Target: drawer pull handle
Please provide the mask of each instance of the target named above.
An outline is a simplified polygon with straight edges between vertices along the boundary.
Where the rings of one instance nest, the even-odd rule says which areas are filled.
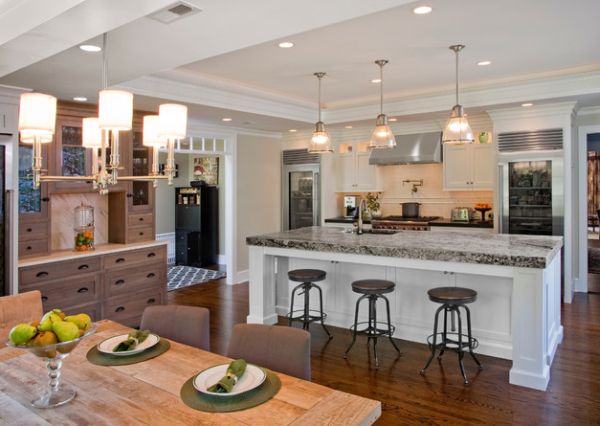
[[[139,234],[141,236],[145,235],[143,234],[145,233],[140,231]]]
[[[115,285],[119,286],[117,285],[122,285],[126,282],[124,281],[126,280],[120,279],[116,281],[115,284]]]
[[[133,194],[129,193],[127,193],[126,196],[128,198],[132,198],[133,196]]]
[[[155,298],[150,298],[149,300],[148,298],[147,304],[152,304],[156,302]]]
[[[156,276],[155,273],[149,273],[147,276],[147,278],[152,278]]]
[[[148,253],[147,257],[150,258],[154,257],[157,255],[153,252],[149,252],[151,253]]]
[[[139,220],[140,221],[144,221],[144,218],[143,217],[139,217],[138,221]]]
[[[90,290],[86,287],[82,287],[77,290],[78,293],[83,294],[88,292]]]
[[[116,308],[115,311],[115,312],[119,313],[117,312],[121,312],[125,310],[125,307],[121,306],[120,306]]]
[[[48,276],[48,272],[42,271],[40,273],[39,271],[36,275],[37,278],[40,278]]]
[[[28,232],[32,232],[32,228],[27,228],[26,231]]]
[[[125,258],[117,258],[115,262],[118,263],[120,263],[125,262]]]
[[[87,264],[83,264],[79,266],[78,265],[78,270],[85,270],[89,269],[89,266]]]
[[[32,247],[31,246],[27,246],[26,249],[26,250],[30,251],[28,250],[32,250]]]
[[[45,302],[48,300],[48,297],[46,296],[42,296],[41,299],[44,303]]]

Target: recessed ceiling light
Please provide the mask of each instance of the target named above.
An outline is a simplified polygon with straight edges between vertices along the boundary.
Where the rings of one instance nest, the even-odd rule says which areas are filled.
[[[289,132],[292,133],[298,132],[297,131],[297,129],[289,129]]]
[[[396,122],[397,120],[397,118],[389,118],[388,121],[391,122]]]
[[[346,125],[345,128],[347,129],[351,129],[354,127],[351,125]]]
[[[232,118],[226,117],[225,117],[221,119],[224,122],[231,122],[232,120]]]
[[[291,48],[295,45],[294,44],[293,42],[285,41],[287,42],[282,42],[277,45],[281,48]]]
[[[521,106],[524,107],[529,107],[533,106],[533,103],[522,103]]]
[[[374,83],[381,83],[381,79],[377,78],[376,79],[372,79],[371,82]]]
[[[413,9],[413,13],[418,14],[416,15],[421,15],[430,13],[432,10],[433,9],[429,6],[420,6]]]
[[[476,64],[479,66],[487,66],[491,64],[491,61],[487,60],[483,61],[481,61]]]
[[[73,97],[73,100],[79,102],[86,102],[88,100],[87,97],[79,96],[75,96],[77,97]]]
[[[80,49],[86,52],[91,52],[96,53],[94,52],[99,52],[103,49],[100,46],[88,44],[84,44],[79,46]]]

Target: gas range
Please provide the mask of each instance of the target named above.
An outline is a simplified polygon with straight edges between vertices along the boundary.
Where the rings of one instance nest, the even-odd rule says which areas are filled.
[[[371,225],[373,229],[407,230],[420,230],[426,231],[430,229],[429,223],[434,220],[440,218],[436,216],[413,217],[393,216],[387,216],[380,219],[371,221]]]

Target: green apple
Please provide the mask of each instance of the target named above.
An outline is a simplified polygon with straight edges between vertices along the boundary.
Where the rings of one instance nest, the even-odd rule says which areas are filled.
[[[37,328],[29,324],[21,323],[13,327],[9,333],[9,338],[11,342],[15,345],[24,345],[31,339],[35,336],[37,332]]]
[[[88,314],[82,313],[65,317],[64,320],[65,321],[74,323],[80,330],[87,331],[92,325],[92,321]]]
[[[60,321],[52,323],[52,330],[58,338],[59,342],[64,342],[76,339],[80,337],[80,332],[78,327],[74,323],[65,321]]]

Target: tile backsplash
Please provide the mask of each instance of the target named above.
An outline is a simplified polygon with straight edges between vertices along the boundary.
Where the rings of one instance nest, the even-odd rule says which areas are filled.
[[[90,205],[94,207],[95,234],[95,244],[102,244],[108,242],[108,197],[102,195],[91,193],[83,194],[53,194],[51,197],[51,250],[74,249],[74,209],[81,204]]]

